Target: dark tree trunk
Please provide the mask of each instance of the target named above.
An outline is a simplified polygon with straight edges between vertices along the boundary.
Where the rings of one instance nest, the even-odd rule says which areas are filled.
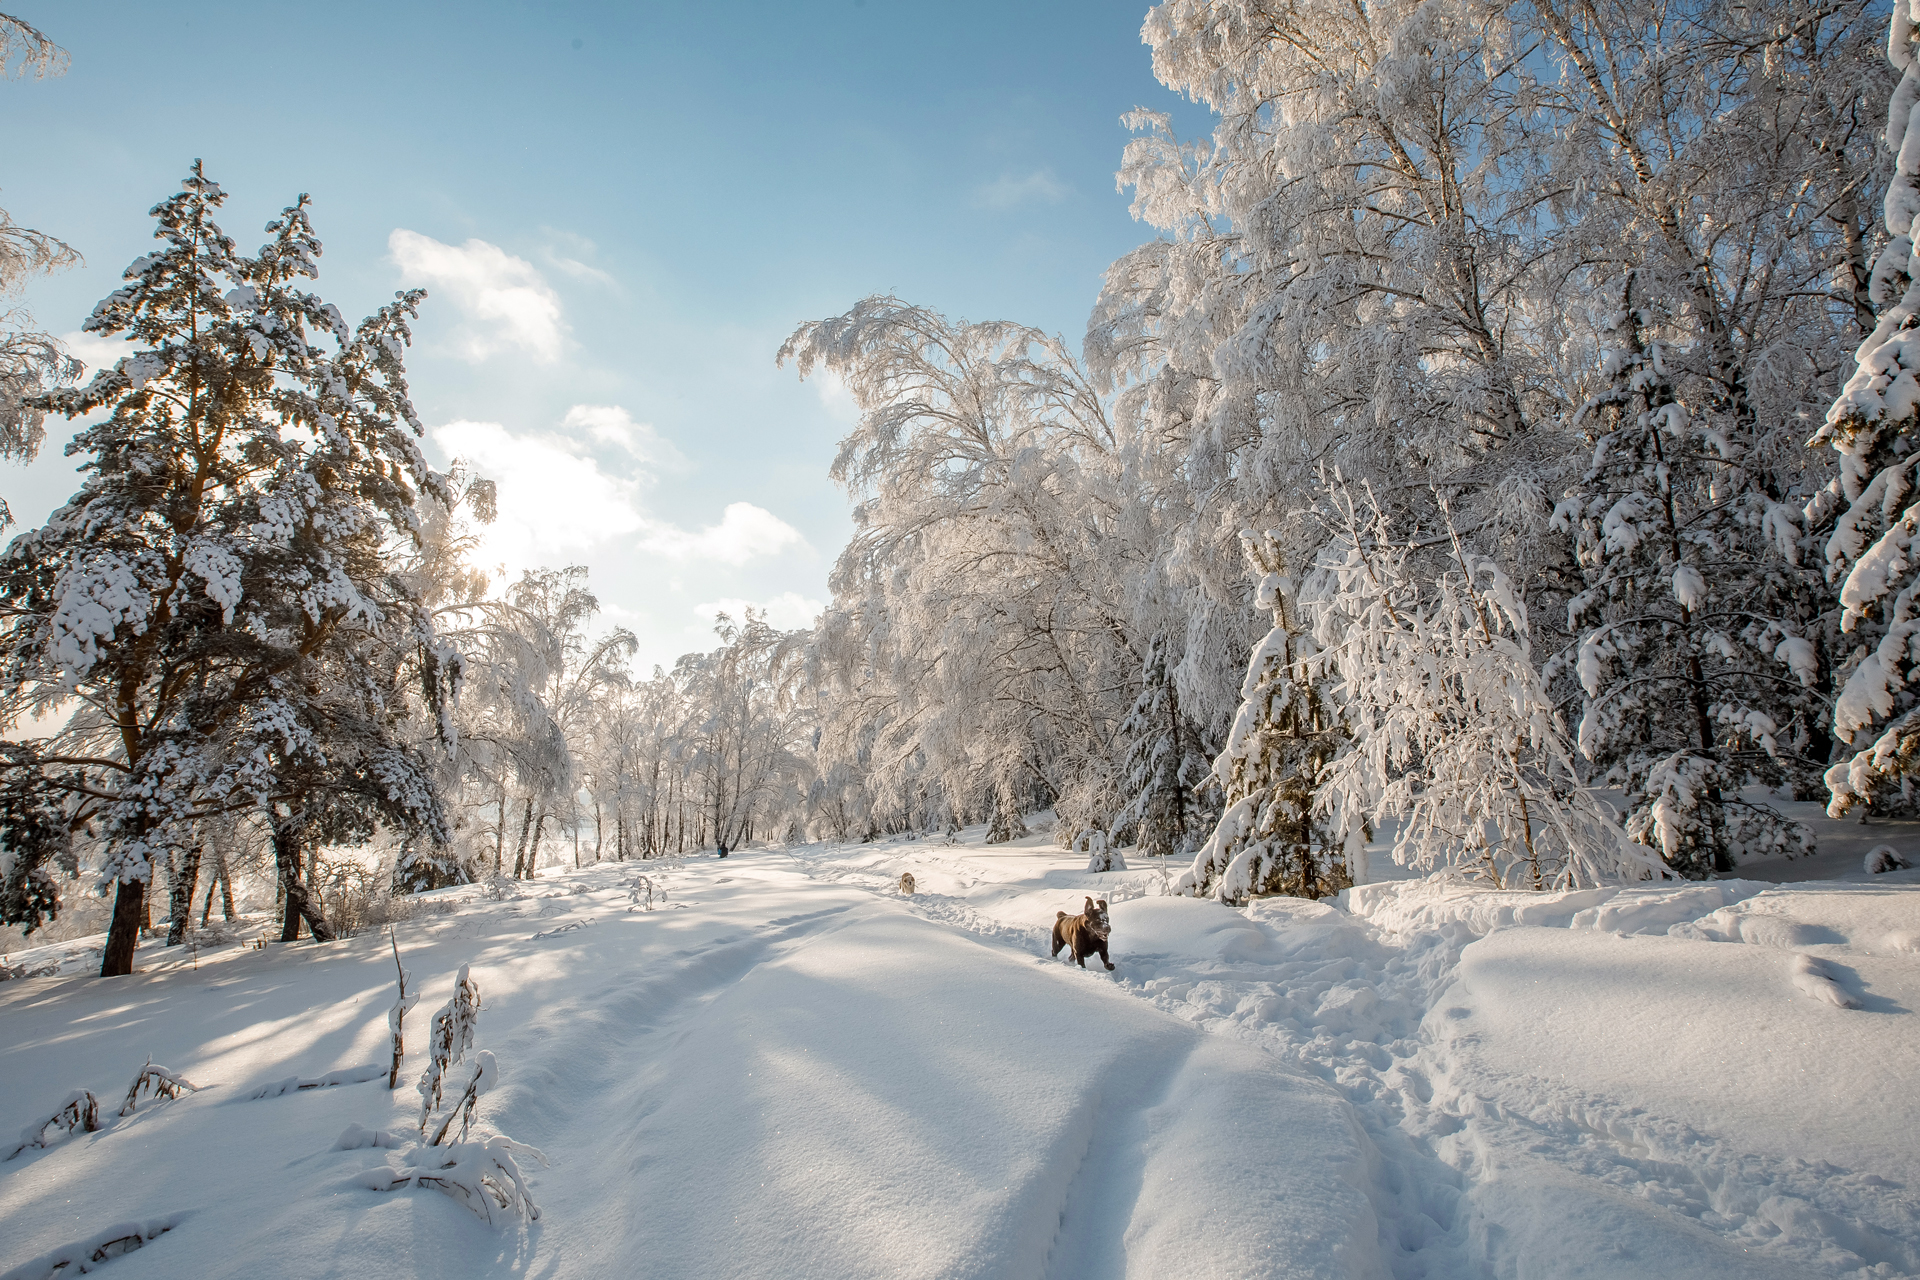
[[[130,975],[133,971],[133,962],[142,922],[145,918],[147,882],[123,880],[118,883],[110,928],[103,952],[100,976],[105,977]]]
[[[305,921],[317,941],[334,941],[335,934],[312,899],[307,886],[301,882],[301,821],[297,817],[283,819],[276,817],[273,826],[273,840],[277,867],[282,883],[285,901],[281,942],[297,940],[301,921]]]
[[[220,860],[219,879],[224,919],[231,924],[237,917],[232,889],[230,869],[224,853]]]
[[[186,850],[182,865],[174,876],[170,894],[170,916],[167,945],[176,946],[182,943],[190,923],[192,901],[197,885],[203,850],[197,841]]]

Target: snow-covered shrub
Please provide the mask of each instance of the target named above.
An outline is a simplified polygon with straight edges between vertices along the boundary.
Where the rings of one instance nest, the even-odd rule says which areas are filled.
[[[1128,870],[1127,865],[1119,850],[1110,846],[1106,834],[1096,829],[1082,834],[1076,842],[1076,851],[1088,854],[1089,860],[1087,870],[1091,873],[1103,873]]]
[[[5,1158],[11,1160],[29,1148],[43,1148],[51,1144],[46,1134],[49,1129],[55,1129],[62,1135],[78,1130],[93,1132],[99,1129],[98,1101],[90,1091],[82,1089],[74,1091],[45,1119],[22,1130],[19,1144]]]
[[[492,1225],[497,1211],[514,1220],[537,1221],[541,1213],[532,1199],[517,1158],[530,1158],[544,1168],[549,1162],[540,1150],[498,1134],[484,1139],[447,1146],[415,1148],[414,1154],[420,1162],[399,1167],[379,1166],[361,1175],[362,1184],[376,1191],[390,1191],[409,1184],[437,1189],[457,1200]]]
[[[469,975],[469,966],[463,965],[457,974],[454,995],[434,1015],[430,1039],[430,1062],[418,1085],[423,1101],[419,1127],[424,1137],[433,1113],[442,1104],[446,1073],[473,1047],[477,1029],[477,1015],[481,1005],[478,988]]]
[[[1908,868],[1912,865],[1910,861],[1886,843],[1875,847],[1864,856],[1864,871],[1868,874],[1883,874]]]
[[[124,1116],[135,1113],[138,1096],[144,1091],[157,1100],[173,1100],[183,1092],[196,1092],[199,1087],[181,1075],[163,1066],[155,1065],[150,1058],[131,1083],[119,1115]]]
[[[657,882],[654,878],[641,874],[628,884],[630,909],[653,911],[656,900],[662,903],[666,902],[668,896],[664,878]]]
[[[385,897],[383,877],[378,867],[370,867],[349,853],[338,857],[323,857],[318,860],[318,871],[312,890],[319,901],[321,913],[340,938],[350,937],[373,924],[376,905]]]

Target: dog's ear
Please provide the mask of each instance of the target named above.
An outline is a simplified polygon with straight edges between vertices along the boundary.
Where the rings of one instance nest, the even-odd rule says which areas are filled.
[[[1094,900],[1090,897],[1085,898],[1085,910],[1091,912],[1094,908]]]
[[[1107,900],[1101,899],[1096,901],[1098,908],[1104,913],[1108,908]]]

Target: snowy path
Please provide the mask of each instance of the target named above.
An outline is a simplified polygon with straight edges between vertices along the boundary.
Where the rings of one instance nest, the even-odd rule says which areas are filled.
[[[1920,1008],[1920,884],[1696,887],[1605,902],[1492,895],[1384,886],[1355,910],[1276,899],[1243,911],[1156,896],[1157,870],[1090,876],[1037,836],[1014,846],[892,844],[754,852],[665,870],[671,899],[654,912],[628,909],[633,864],[562,873],[494,898],[469,887],[399,928],[400,943],[424,988],[406,1080],[417,1078],[427,1016],[468,961],[484,992],[479,1043],[499,1056],[504,1079],[481,1118],[553,1158],[532,1184],[545,1216],[529,1229],[493,1230],[438,1193],[367,1191],[355,1175],[395,1154],[329,1149],[348,1124],[405,1130],[417,1098],[373,1082],[248,1101],[258,1084],[383,1060],[393,964],[384,937],[186,954],[145,948],[135,981],[58,978],[0,983],[0,1123],[23,1124],[79,1085],[109,1098],[149,1054],[208,1088],[0,1166],[0,1273],[118,1222],[184,1215],[169,1233],[112,1264],[112,1276],[640,1276],[1377,1277],[1912,1276],[1920,1273],[1914,1009]],[[1114,974],[1046,959],[1046,925],[1089,892],[1114,902]],[[1862,1009],[1825,1005],[1794,989],[1788,960],[1818,955]],[[903,869],[920,881],[911,899],[893,887]]]
[[[499,1056],[505,1083],[485,1104],[485,1120],[553,1157],[533,1185],[546,1216],[525,1233],[491,1231],[440,1194],[369,1192],[352,1181],[380,1152],[328,1150],[347,1124],[404,1129],[413,1095],[366,1084],[246,1101],[251,1085],[381,1060],[391,964],[383,937],[207,956],[197,970],[149,951],[138,983],[43,979],[0,986],[0,1070],[7,1111],[21,1119],[81,1084],[105,1096],[149,1054],[209,1088],[0,1167],[0,1267],[16,1265],[121,1220],[187,1214],[173,1231],[113,1264],[115,1275],[259,1275],[264,1265],[305,1275],[806,1276],[1376,1275],[1362,1141],[1337,1095],[1251,1047],[1205,1035],[1097,978],[917,917],[895,900],[806,878],[781,854],[753,853],[672,873],[670,906],[650,913],[625,910],[624,869],[603,868],[536,883],[529,897],[402,925],[401,942],[433,1005],[465,959],[483,988],[480,1042]]]
[[[1358,912],[1279,898],[1240,911],[1156,896],[1157,870],[1088,876],[1055,850],[907,845],[823,851],[809,859],[816,875],[883,891],[905,869],[934,894],[912,899],[914,909],[1010,946],[1043,946],[1047,908],[1103,892],[1114,905],[1116,984],[1151,1004],[1322,1080],[1348,1101],[1366,1137],[1382,1273],[1398,1277],[1891,1277],[1920,1275],[1920,1089],[1920,872],[1876,878],[1873,884],[1709,885],[1554,898],[1383,885]],[[1799,952],[1824,958],[1865,1007],[1838,1009],[1795,990],[1789,960]],[[1698,918],[1708,927],[1696,939],[1666,936]]]

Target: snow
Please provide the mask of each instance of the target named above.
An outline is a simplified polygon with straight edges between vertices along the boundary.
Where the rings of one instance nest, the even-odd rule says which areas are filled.
[[[631,909],[635,867],[608,863],[513,885],[443,890],[396,934],[402,960],[429,1005],[447,1000],[463,965],[479,990],[473,1052],[496,1065],[468,1142],[423,1150],[416,1140],[427,1027],[415,1018],[399,1089],[384,1088],[388,1030],[397,969],[384,932],[326,944],[141,949],[135,978],[46,977],[0,982],[0,1098],[22,1126],[76,1087],[111,1097],[150,1054],[202,1087],[0,1163],[0,1265],[36,1275],[139,1224],[169,1224],[111,1274],[434,1276],[1205,1276],[1392,1277],[1898,1276],[1920,1274],[1920,1212],[1903,1190],[1920,1178],[1920,1098],[1910,1085],[1920,982],[1920,872],[1892,873],[1814,885],[1734,881],[1528,895],[1420,879],[1356,888],[1337,901],[1259,898],[1243,909],[1168,894],[1175,869],[1135,856],[1128,871],[1087,873],[1083,854],[1054,848],[1044,817],[1013,844],[905,840],[763,849],[644,868],[670,895],[649,911]],[[1054,911],[1077,911],[1086,895],[1111,902],[1113,974],[1045,958]],[[1808,996],[1795,975],[1817,973],[1857,1009]]]

